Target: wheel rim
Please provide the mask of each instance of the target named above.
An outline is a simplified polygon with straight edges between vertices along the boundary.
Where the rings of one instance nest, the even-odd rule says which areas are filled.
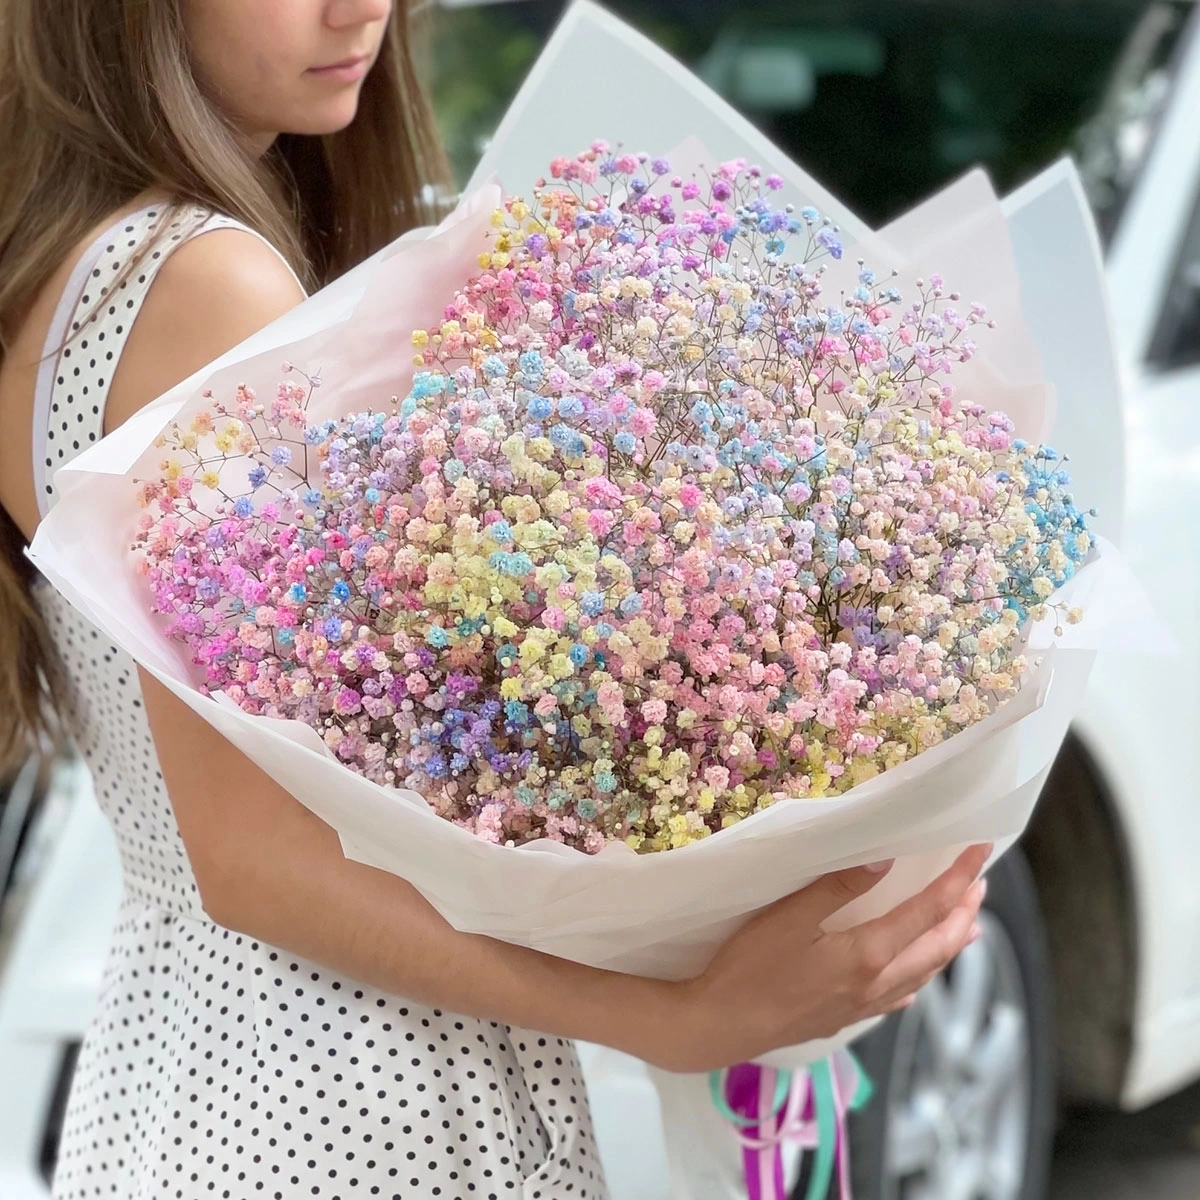
[[[930,983],[900,1019],[888,1096],[882,1200],[1018,1200],[1022,1189],[1030,1127],[1029,1018],[1019,962],[1006,929],[986,910],[980,914],[981,937],[961,954],[949,971]]]

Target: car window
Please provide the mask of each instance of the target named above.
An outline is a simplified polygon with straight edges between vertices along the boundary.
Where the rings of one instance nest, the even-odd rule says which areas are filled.
[[[1165,370],[1200,365],[1200,193],[1198,193],[1187,232],[1178,255],[1158,326],[1152,341],[1148,358],[1153,365]]]
[[[1161,68],[1190,4],[1175,0],[653,0],[607,0],[608,6],[681,59],[872,224],[879,225],[981,161],[1001,191],[1013,188],[1062,154],[1079,149],[1099,209],[1114,209],[1136,159],[1131,113],[1145,126],[1165,86]],[[503,4],[442,0],[433,55],[435,102],[459,180],[463,181],[563,8],[562,0],[519,0]],[[603,136],[603,109],[590,136]]]

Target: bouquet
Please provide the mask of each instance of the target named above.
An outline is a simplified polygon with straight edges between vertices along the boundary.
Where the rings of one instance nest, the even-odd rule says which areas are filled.
[[[59,474],[60,501],[40,526],[30,553],[46,576],[97,626],[337,832],[348,855],[409,879],[452,924],[591,964],[667,978],[693,975],[750,913],[829,871],[895,857],[886,880],[834,919],[848,924],[914,893],[973,841],[1010,842],[1022,830],[1084,686],[1096,644],[1142,612],[1119,555],[1100,538],[1091,550],[1056,460],[1038,446],[1050,390],[1009,387],[1005,323],[993,329],[927,274],[905,302],[900,278],[828,291],[834,270],[862,271],[833,228],[796,211],[798,257],[743,265],[733,196],[728,230],[695,232],[713,269],[673,276],[662,297],[717,288],[674,345],[610,314],[652,310],[656,294],[589,303],[566,282],[547,319],[520,316],[512,260],[551,262],[515,237],[527,224],[494,184],[470,196],[439,229],[389,248],[146,408]],[[797,273],[797,294],[756,319],[754,291],[727,316],[718,285],[740,286],[743,270]],[[793,363],[780,394],[753,384],[765,348],[790,315],[813,324],[770,370]],[[580,229],[550,257],[611,252],[614,272],[627,243]],[[1019,434],[975,399],[1002,394]],[[975,233],[965,224],[945,258],[961,261]],[[555,305],[577,307],[570,328],[553,328]],[[973,186],[934,202],[979,205]],[[728,332],[758,319],[758,333],[729,341]],[[596,344],[615,347],[613,364],[589,356]]]
[[[574,159],[557,159],[530,199],[510,198],[494,213],[490,248],[432,329],[412,332],[419,369],[404,400],[312,424],[307,415],[320,364],[288,364],[268,404],[244,384],[161,436],[159,472],[138,486],[144,513],[135,543],[167,636],[184,642],[207,690],[219,690],[250,714],[306,722],[340,762],[374,782],[418,791],[438,815],[507,847],[547,838],[593,854],[617,839],[642,852],[676,849],[720,832],[771,805],[839,795],[972,726],[1016,694],[1031,666],[1024,652],[1026,620],[1079,620],[1080,609],[1053,601],[1093,548],[1057,453],[1018,438],[1007,414],[957,402],[952,377],[986,335],[987,315],[932,276],[909,297],[861,263],[853,292],[827,296],[821,260],[844,254],[836,229],[813,209],[772,204],[783,180],[737,160],[685,181],[665,159],[622,153],[599,141]]]

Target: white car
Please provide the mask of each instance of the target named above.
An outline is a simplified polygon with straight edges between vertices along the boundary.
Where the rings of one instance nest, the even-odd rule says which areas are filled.
[[[1183,0],[1145,3],[1116,63],[1101,63],[1110,83],[1099,113],[1074,144],[1107,236],[1107,272],[1125,401],[1060,415],[1054,439],[1072,450],[1079,498],[1101,509],[1100,530],[1119,542],[1178,641],[1175,659],[1104,654],[1025,840],[993,872],[983,937],[907,1013],[884,1024],[858,1046],[878,1098],[852,1122],[852,1163],[855,1200],[1044,1200],[1056,1112],[1063,1101],[1086,1101],[1136,1110],[1200,1077],[1200,763],[1195,732],[1200,726],[1200,638],[1191,620],[1200,614],[1200,428],[1200,12]],[[75,1049],[93,1012],[120,886],[115,852],[83,771],[67,763],[42,790],[28,772],[10,789],[0,823],[0,1198],[44,1200]],[[731,25],[693,59],[736,104],[740,97],[779,141],[789,112],[815,102],[825,79],[882,68],[870,38],[806,33],[750,37],[751,23]],[[583,1047],[597,1125],[614,1200],[659,1200],[672,1194],[655,1093],[641,1065],[605,1049]],[[497,30],[536,41],[553,15],[554,3],[526,0],[486,12]],[[964,117],[936,130],[941,157],[987,155]],[[989,13],[1021,8],[1023,20],[1074,21],[1089,4],[1035,6],[988,0]],[[618,2],[664,28],[680,19],[668,0]],[[971,108],[949,76],[938,81],[950,116]],[[769,0],[725,4],[743,14],[781,9]],[[888,0],[888,12],[933,8],[916,0]],[[805,125],[798,124],[788,145],[804,161]],[[723,7],[717,0],[693,1],[696,15]],[[846,12],[871,9],[865,1],[831,7]],[[995,71],[1016,70],[997,49]],[[1048,157],[1072,147],[1047,144]]]

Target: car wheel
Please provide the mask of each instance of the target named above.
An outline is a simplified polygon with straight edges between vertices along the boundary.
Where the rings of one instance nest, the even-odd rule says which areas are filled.
[[[851,1173],[855,1200],[1046,1200],[1055,1118],[1053,1012],[1047,947],[1034,882],[1024,857],[1013,849],[991,869],[986,907],[979,917],[983,935],[919,995],[916,1003],[861,1039],[855,1049],[876,1090],[872,1102],[851,1118]]]

